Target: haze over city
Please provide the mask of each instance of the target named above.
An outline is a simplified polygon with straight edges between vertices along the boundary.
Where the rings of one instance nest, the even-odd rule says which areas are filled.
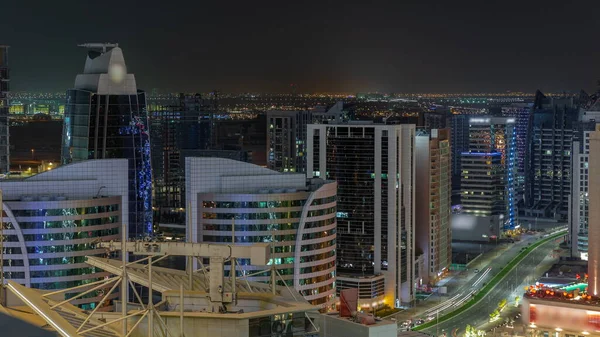
[[[243,2],[205,2],[147,0],[143,2],[106,0],[92,5],[85,1],[66,0],[57,2],[33,0],[29,1],[4,1],[2,8],[3,18],[0,23],[3,42],[12,46],[13,90],[18,91],[63,91],[73,86],[72,74],[81,69],[82,63],[74,45],[91,41],[118,42],[125,48],[131,71],[137,75],[139,86],[147,90],[156,88],[164,92],[206,92],[216,89],[226,92],[291,92],[290,84],[295,84],[297,93],[323,92],[342,93],[365,92],[495,92],[516,91],[532,92],[538,89],[549,92],[593,90],[599,73],[600,45],[594,41],[600,26],[597,16],[600,5],[595,1],[579,1],[575,4],[563,1],[461,1],[455,2],[401,1],[367,2],[307,1],[293,4],[280,1]]]

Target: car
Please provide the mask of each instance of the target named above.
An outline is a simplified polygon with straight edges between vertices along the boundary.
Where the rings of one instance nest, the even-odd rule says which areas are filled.
[[[419,319],[415,321],[416,325],[420,325],[425,323],[426,322],[422,319]]]
[[[479,273],[479,269],[475,268],[477,269],[474,269],[474,273]]]

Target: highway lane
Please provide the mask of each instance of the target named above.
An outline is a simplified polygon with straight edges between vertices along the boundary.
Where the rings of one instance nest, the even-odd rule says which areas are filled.
[[[460,336],[463,332],[467,324],[479,326],[489,321],[489,314],[494,311],[501,300],[506,298],[509,302],[513,302],[516,295],[522,296],[524,286],[533,283],[557,258],[552,258],[552,251],[557,248],[561,240],[559,239],[546,243],[539,247],[531,253],[523,260],[493,289],[489,292],[483,300],[457,316],[436,326],[424,330],[423,332],[434,335],[441,334],[446,331],[449,337],[453,331]],[[508,256],[504,258],[501,256],[497,259],[496,270],[495,274],[500,271],[501,267],[505,266],[514,256]]]
[[[521,249],[529,244],[533,244],[542,235],[524,235],[524,239],[508,246],[502,246],[495,250],[489,252],[478,261],[473,264],[467,272],[469,274],[463,282],[458,285],[452,285],[448,287],[448,299],[442,301],[438,304],[422,313],[415,316],[418,319],[423,319],[434,318],[439,313],[440,316],[455,310],[470,299],[473,293],[481,289],[508,263],[517,256]],[[474,273],[475,268],[479,270],[479,273]]]

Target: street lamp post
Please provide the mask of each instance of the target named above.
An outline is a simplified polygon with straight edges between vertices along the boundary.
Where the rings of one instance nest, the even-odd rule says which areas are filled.
[[[436,310],[436,337],[439,336],[439,310],[440,309]]]

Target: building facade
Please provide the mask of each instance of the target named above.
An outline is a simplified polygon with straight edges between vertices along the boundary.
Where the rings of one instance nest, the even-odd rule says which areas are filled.
[[[461,204],[463,213],[478,216],[500,216],[504,221],[503,229],[511,229],[515,227],[517,214],[516,181],[516,134],[514,118],[488,117],[486,118],[470,118],[469,123],[469,151],[461,153]]]
[[[87,44],[82,46],[89,49],[83,73],[76,76],[74,89],[67,90],[66,105],[63,133],[62,163],[67,164],[92,159],[126,158],[129,164],[129,237],[141,237],[152,233],[152,197],[151,152],[145,92],[137,90],[134,74],[128,74],[122,51],[117,45],[107,44]]]
[[[355,278],[358,282],[366,276],[384,275],[385,281],[384,293],[373,292],[370,296],[374,299],[385,299],[388,305],[398,302],[409,303],[414,299],[414,291],[417,284],[415,262],[415,125],[389,125],[352,122],[348,124],[326,125],[314,124],[308,125],[308,139],[307,176],[338,181],[337,230],[338,276],[346,279]]]
[[[180,94],[176,101],[170,104],[158,105],[153,106],[150,115],[152,147],[153,193],[154,223],[169,223],[184,224],[185,218],[184,210],[185,206],[185,164],[184,157],[191,152],[195,155],[201,155],[197,152],[209,149],[212,140],[212,112],[210,102],[201,98],[199,94],[188,96]]]
[[[455,114],[453,114],[449,119],[451,126],[451,134],[452,168],[452,189],[455,191],[460,191],[461,187],[461,154],[469,151],[469,120],[472,118],[485,118],[485,115]]]
[[[589,160],[590,148],[589,139],[591,131],[584,132],[582,141],[574,141],[572,149],[571,182],[571,191],[569,207],[569,215],[571,250],[571,256],[587,260],[588,246],[588,234],[589,186]]]
[[[308,110],[300,110],[296,111],[267,111],[267,164],[268,168],[279,172],[305,172],[306,166],[306,139],[307,125],[312,122],[312,113]]]
[[[569,197],[571,193],[571,158],[572,142],[576,134],[574,127],[578,120],[579,109],[574,98],[547,98],[538,92],[528,128],[527,150],[525,164],[526,175],[524,197],[524,212],[525,216],[560,219],[567,219],[568,211]]]
[[[278,284],[295,288],[311,303],[325,309],[331,309],[335,304],[336,252],[336,236],[337,186],[335,182],[316,179],[306,180],[305,174],[284,174],[254,165],[221,158],[198,158],[188,157],[186,161],[186,196],[192,208],[187,213],[190,225],[188,239],[197,242],[213,242],[224,243],[231,242],[234,234],[236,243],[268,242],[272,244],[272,264],[276,265]],[[265,267],[249,265],[249,260],[237,259],[243,274],[255,274],[248,279],[255,281],[270,282],[271,272],[257,273]]]
[[[113,159],[109,160],[90,160],[60,167],[22,180],[10,179],[1,181],[4,233],[3,249],[5,278],[32,288],[47,290],[55,290],[69,288],[93,282],[110,275],[85,263],[86,256],[96,256],[107,257],[105,249],[95,247],[95,242],[100,239],[107,241],[114,240],[121,240],[121,234],[128,217],[128,164],[126,159]],[[93,302],[98,302],[101,297],[100,291],[95,291],[74,302],[86,308],[94,308]],[[110,298],[117,298],[117,293]]]
[[[530,103],[513,103],[509,105],[501,107],[501,113],[503,117],[514,118],[515,120],[516,146],[516,167],[517,165],[516,174],[518,195],[522,195],[525,183],[525,161],[527,149],[527,133],[532,106]]]
[[[575,337],[596,337],[600,336],[600,326],[598,319],[600,312],[597,305],[583,301],[559,299],[543,299],[524,296],[521,306],[522,320],[526,327],[523,335],[530,336]]]
[[[590,153],[588,161],[589,162],[588,173],[589,171],[588,179],[589,183],[588,188],[589,203],[588,214],[588,227],[587,236],[589,244],[588,247],[588,293],[594,296],[599,296],[600,292],[600,243],[600,207],[600,125],[597,125],[595,132],[590,133],[589,141]]]
[[[416,234],[416,246],[423,251],[424,261],[427,271],[423,277],[425,282],[432,282],[439,278],[450,267],[452,255],[451,250],[451,228],[450,224],[451,218],[451,164],[450,137],[450,129],[434,129],[430,130],[416,130],[416,212],[415,217],[417,225],[415,230]]]
[[[8,96],[9,94],[9,86],[10,76],[8,64],[8,46],[4,45],[0,45],[0,174],[5,174],[10,172],[9,164],[10,166],[9,137],[9,109],[10,109]]]

